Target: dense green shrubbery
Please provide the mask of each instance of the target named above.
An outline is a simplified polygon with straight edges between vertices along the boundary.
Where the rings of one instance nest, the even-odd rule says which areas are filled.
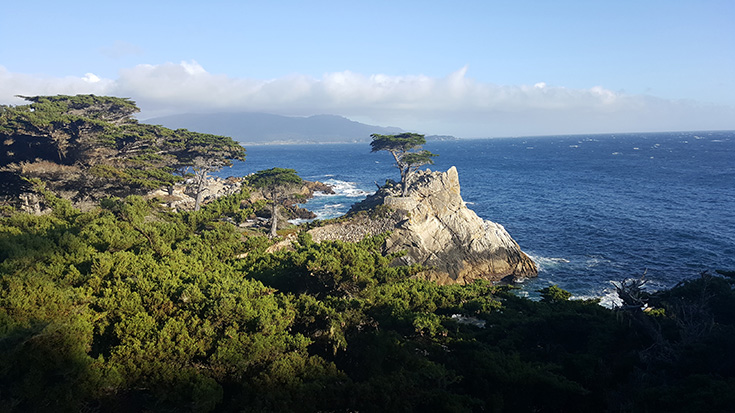
[[[82,410],[103,411],[663,411],[724,410],[735,406],[735,309],[732,283],[725,278],[708,275],[664,292],[644,296],[652,311],[611,311],[592,301],[568,301],[569,293],[552,286],[543,291],[541,303],[516,297],[509,288],[482,283],[443,286],[410,278],[419,268],[390,266],[393,257],[381,256],[382,237],[368,238],[357,244],[337,242],[314,243],[305,233],[289,249],[267,254],[268,238],[244,235],[221,217],[238,217],[244,193],[217,200],[197,212],[174,214],[138,197],[104,200],[98,209],[83,213],[45,191],[54,213],[42,216],[14,213],[0,221],[0,411]]]

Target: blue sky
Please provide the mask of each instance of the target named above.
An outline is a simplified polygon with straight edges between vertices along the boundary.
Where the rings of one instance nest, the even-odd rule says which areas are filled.
[[[140,119],[170,113],[228,111],[258,111],[297,116],[328,113],[383,126],[396,126],[423,133],[451,134],[463,137],[515,136],[575,133],[735,129],[735,0],[543,1],[277,1],[131,1],[61,1],[7,2],[0,17],[0,104],[22,104],[14,95],[93,93],[130,97],[142,108]]]

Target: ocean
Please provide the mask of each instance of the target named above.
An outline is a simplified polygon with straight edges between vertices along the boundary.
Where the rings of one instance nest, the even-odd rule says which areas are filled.
[[[502,224],[539,267],[539,277],[521,283],[520,295],[537,296],[537,290],[553,284],[569,291],[577,298],[601,298],[604,304],[611,304],[616,298],[611,282],[644,275],[651,290],[670,287],[682,280],[698,277],[701,271],[735,270],[735,131],[558,136],[429,142],[424,148],[440,155],[428,169],[443,171],[454,165],[458,168],[463,200],[481,217]],[[388,152],[371,153],[369,143],[356,144],[284,145],[247,146],[247,159],[221,171],[220,176],[239,176],[276,166],[295,169],[303,179],[323,181],[334,186],[336,195],[319,195],[305,204],[322,219],[341,215],[388,178],[398,180],[398,173]]]

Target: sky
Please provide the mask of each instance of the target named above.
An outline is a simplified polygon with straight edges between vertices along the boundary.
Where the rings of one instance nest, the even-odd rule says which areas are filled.
[[[18,105],[26,102],[14,95],[28,96],[89,93],[130,98],[141,108],[140,120],[167,114],[250,111],[295,116],[332,114],[378,126],[395,126],[417,133],[454,135],[461,138],[695,130],[734,130],[735,118],[735,0],[722,0],[436,1],[318,1],[153,1],[39,1],[5,1],[0,19],[0,104]]]

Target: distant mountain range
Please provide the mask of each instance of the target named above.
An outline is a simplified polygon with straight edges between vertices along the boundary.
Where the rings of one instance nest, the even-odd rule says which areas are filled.
[[[182,128],[197,132],[228,136],[242,143],[327,143],[370,142],[370,134],[398,134],[406,131],[396,127],[385,127],[369,125],[350,120],[344,117],[335,115],[318,115],[307,117],[293,117],[263,113],[244,112],[238,113],[186,114],[150,118],[142,121],[149,124],[157,124],[173,129]],[[426,140],[458,140],[454,136],[443,135],[427,135]]]
[[[405,132],[401,129],[396,127],[383,127],[369,125],[350,120],[341,116],[331,115],[319,115],[307,117],[293,117],[261,113],[238,113],[188,114],[166,116],[147,119],[142,122],[150,124],[157,124],[173,129],[182,128],[197,132],[228,136],[242,143],[310,143],[351,142],[367,142],[371,140],[370,135],[374,133],[383,134],[395,134]]]

